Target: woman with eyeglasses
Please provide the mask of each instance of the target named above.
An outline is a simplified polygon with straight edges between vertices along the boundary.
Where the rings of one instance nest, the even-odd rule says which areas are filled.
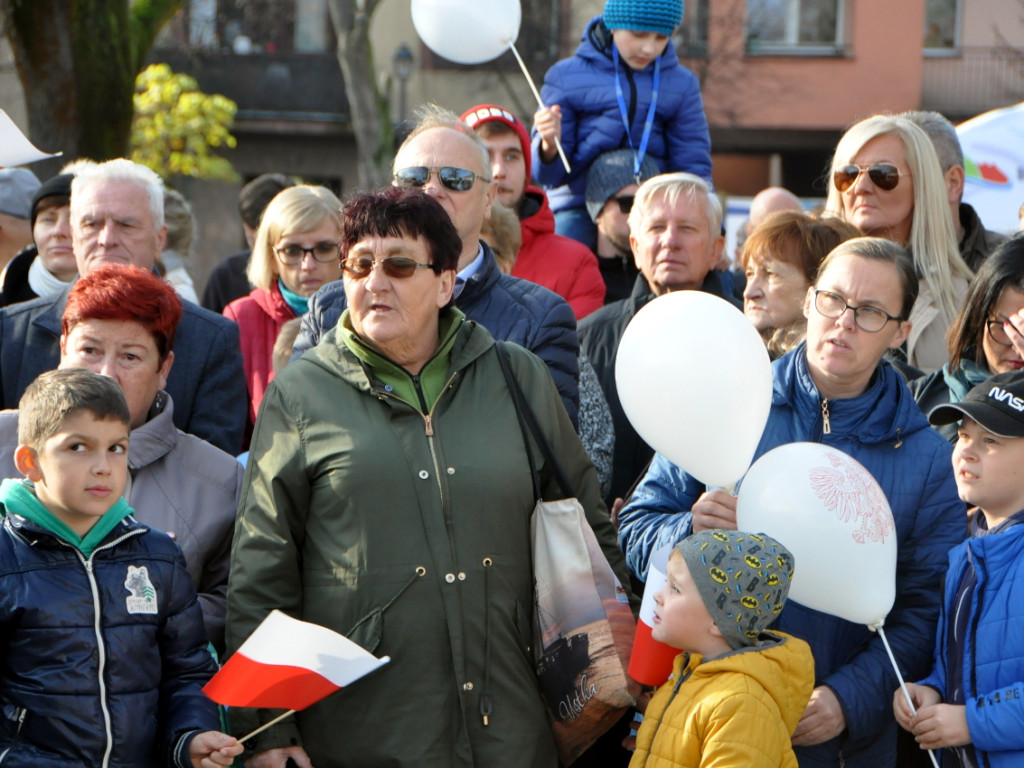
[[[290,758],[299,766],[470,768],[555,768],[558,760],[531,653],[534,594],[529,525],[536,500],[527,450],[535,461],[545,499],[559,494],[552,469],[532,440],[527,448],[498,355],[503,353],[622,584],[629,582],[595,475],[544,362],[514,343],[500,351],[490,333],[450,304],[463,241],[439,202],[420,190],[393,187],[356,196],[344,205],[340,240],[347,308],[319,344],[279,373],[266,392],[253,436],[233,551],[228,602],[228,646],[236,649],[272,608],[337,631],[391,662],[369,676],[254,737],[247,768],[281,767]],[[279,712],[233,708],[232,727],[240,735],[267,723]]]
[[[288,320],[305,315],[309,298],[324,284],[341,278],[339,252],[341,203],[331,191],[322,186],[298,185],[284,190],[274,197],[265,210],[255,237],[247,272],[248,280],[255,287],[248,296],[235,300],[224,309],[223,314],[238,323],[245,376],[250,399],[246,446],[264,393],[274,374],[272,361],[274,345],[282,327]]]
[[[814,441],[840,449],[861,463],[878,482],[892,510],[897,544],[896,601],[886,620],[886,635],[906,679],[930,672],[929,644],[933,644],[947,552],[966,535],[964,512],[950,468],[952,447],[930,428],[898,372],[883,358],[886,351],[898,347],[912,331],[910,316],[919,290],[912,260],[903,248],[887,239],[860,237],[841,242],[823,261],[806,300],[807,340],[773,363],[772,407],[754,459],[783,444]],[[886,707],[898,682],[880,638],[867,628],[792,602],[787,603],[774,627],[809,642],[816,661],[816,687],[792,738],[800,765],[869,768],[896,765],[896,723]],[[721,490],[710,490],[658,453],[642,481],[619,515],[619,535],[632,573],[644,580],[652,553],[702,529],[736,529],[736,498]],[[860,497],[838,472],[824,489],[838,514],[863,514]]]
[[[806,322],[803,311],[808,289],[812,284],[820,263],[838,244],[860,234],[854,226],[834,216],[817,217],[794,211],[781,211],[768,215],[744,243],[741,260],[747,278],[743,296],[743,312],[764,339],[771,358],[775,359],[796,346],[806,335]]]
[[[911,382],[910,388],[922,411],[926,414],[939,405],[960,402],[970,389],[994,374],[1017,372],[1024,376],[1024,266],[1024,235],[1019,235],[998,246],[983,263],[972,283],[964,306],[950,330],[949,345],[949,362],[936,372]],[[957,439],[957,423],[935,428],[953,444]]]
[[[964,302],[972,272],[960,255],[941,168],[932,143],[927,134],[911,121],[896,116],[876,115],[853,125],[838,142],[832,162],[826,210],[857,226],[864,234],[892,240],[907,249],[912,256],[920,284],[919,295],[911,319],[913,328],[906,341],[906,361],[926,374],[938,369],[947,362],[946,333]]]

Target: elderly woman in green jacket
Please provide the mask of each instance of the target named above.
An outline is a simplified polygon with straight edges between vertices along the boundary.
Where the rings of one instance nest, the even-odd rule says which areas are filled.
[[[321,343],[282,371],[268,387],[254,433],[237,526],[228,596],[228,646],[236,649],[272,608],[333,629],[392,662],[371,675],[248,741],[250,768],[283,767],[289,758],[300,766],[556,767],[555,748],[531,662],[533,582],[529,540],[530,518],[535,502],[529,466],[515,410],[491,335],[451,305],[460,240],[441,203],[418,190],[392,188],[357,196],[344,207],[341,254],[348,308]],[[507,345],[511,365],[622,584],[627,582],[624,562],[601,499],[597,480],[543,362],[518,346]],[[276,712],[232,710],[232,727],[240,735],[270,720]],[[541,454],[530,444],[549,499],[560,495]]]

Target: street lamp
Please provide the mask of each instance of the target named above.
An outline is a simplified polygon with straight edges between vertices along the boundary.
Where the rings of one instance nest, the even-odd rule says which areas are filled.
[[[398,122],[404,121],[406,116],[407,94],[407,84],[412,72],[414,61],[414,56],[408,45],[403,42],[396,49],[393,55],[393,63],[394,73],[399,82]]]

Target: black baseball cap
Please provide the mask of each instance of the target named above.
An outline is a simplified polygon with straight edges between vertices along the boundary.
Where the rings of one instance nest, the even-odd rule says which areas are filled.
[[[1010,438],[1024,437],[1024,372],[1008,372],[992,376],[970,390],[961,402],[940,405],[931,410],[928,416],[929,422],[935,426],[950,424],[961,420],[965,415],[996,436]]]

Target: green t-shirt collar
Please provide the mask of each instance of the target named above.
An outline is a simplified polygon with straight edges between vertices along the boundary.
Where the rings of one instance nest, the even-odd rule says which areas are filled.
[[[0,501],[9,513],[17,514],[71,544],[88,558],[109,533],[127,516],[133,514],[133,510],[122,497],[95,523],[85,536],[81,537],[45,507],[38,499],[30,482],[26,480],[6,479],[0,485]]]

